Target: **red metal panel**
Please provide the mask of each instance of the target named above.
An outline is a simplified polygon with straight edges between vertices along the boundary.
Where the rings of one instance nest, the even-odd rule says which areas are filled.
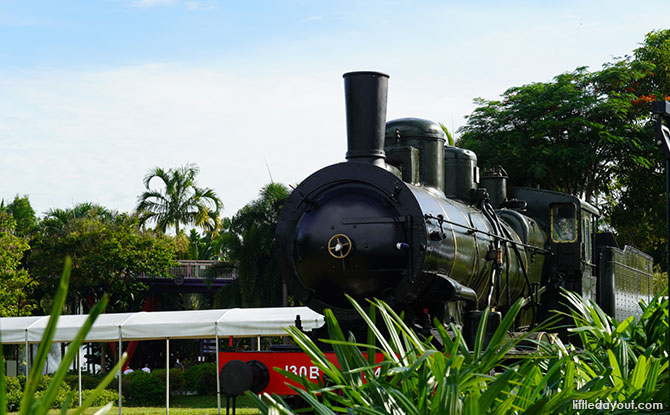
[[[323,375],[317,366],[313,364],[307,354],[300,352],[220,352],[219,357],[219,372],[226,363],[232,360],[240,360],[246,362],[253,360],[261,361],[268,369],[270,373],[269,382],[267,386],[261,393],[273,393],[281,395],[296,395],[295,391],[285,384],[290,381],[275,370],[275,368],[279,368],[293,373],[300,376],[304,376],[311,381],[316,383]],[[339,367],[335,353],[325,353],[326,358]],[[377,353],[375,360],[381,362],[384,356],[380,353]]]

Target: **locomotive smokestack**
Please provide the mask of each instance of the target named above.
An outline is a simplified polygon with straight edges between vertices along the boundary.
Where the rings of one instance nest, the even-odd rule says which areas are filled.
[[[385,161],[384,142],[386,115],[388,83],[389,76],[378,72],[350,72],[343,75],[344,80],[347,129],[348,150],[346,156],[347,161],[365,162],[384,167]]]

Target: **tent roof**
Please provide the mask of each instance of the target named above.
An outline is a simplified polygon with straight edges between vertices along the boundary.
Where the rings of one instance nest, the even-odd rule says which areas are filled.
[[[221,336],[249,337],[261,335],[266,336],[280,336],[287,335],[285,327],[295,325],[296,317],[300,316],[303,329],[307,331],[321,327],[324,323],[324,317],[306,307],[281,307],[279,308],[252,308],[151,312],[100,314],[86,338],[87,342],[117,341],[121,335],[122,340],[154,340],[158,339],[211,338],[217,334]],[[0,318],[0,341],[5,344],[36,343],[40,342],[48,322],[49,316]],[[64,315],[59,318],[54,338],[54,342],[68,342],[72,341],[88,315]]]

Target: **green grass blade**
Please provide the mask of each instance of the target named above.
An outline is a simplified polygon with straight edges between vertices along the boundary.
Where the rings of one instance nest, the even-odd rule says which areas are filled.
[[[393,317],[393,321],[397,328],[410,340],[414,347],[418,349],[419,353],[423,353],[425,349],[424,345],[414,331],[407,326],[402,317],[395,312],[389,305],[380,300],[376,300],[378,304],[376,305],[380,308],[386,309],[389,315]]]
[[[373,332],[377,340],[385,351],[388,359],[394,361],[394,363],[398,364],[399,360],[395,353],[393,349],[387,341],[385,337],[379,330],[376,326],[374,322],[371,321],[367,314],[357,302],[350,296],[346,295],[347,299],[349,300],[352,305],[367,324],[369,329]]]
[[[334,382],[339,383],[344,383],[345,380],[339,370],[334,364],[330,362],[314,343],[300,330],[294,327],[289,327],[287,330],[289,331],[297,345],[307,354],[315,365],[318,366],[321,371]]]
[[[74,395],[74,391],[70,391],[67,395],[65,400],[62,405],[60,411],[61,415],[67,415],[67,412],[72,401],[73,395]]]
[[[370,326],[368,326],[367,333],[367,345],[368,343],[367,352],[367,359],[369,364],[372,365],[375,363],[376,347],[376,338],[374,333]],[[368,314],[369,320],[376,326],[376,318],[377,308],[375,304],[371,303]]]
[[[490,311],[488,307],[486,307],[481,316],[477,330],[474,346],[474,356],[476,360],[479,357],[483,348],[485,339],[486,328],[488,320],[488,316]]]
[[[403,344],[400,339],[398,331],[393,323],[392,318],[389,314],[386,309],[380,307],[380,314],[388,330],[391,339],[391,343],[394,348],[394,352],[398,354],[401,360],[403,365],[408,365],[406,357],[407,353]]]
[[[317,414],[322,415],[337,415],[325,405],[318,401],[315,397],[301,389],[296,389],[296,392],[306,401],[307,401]]]
[[[70,365],[74,360],[86,336],[89,332],[95,321],[105,308],[108,302],[108,297],[104,296],[101,301],[96,304],[91,310],[87,318],[70,345],[66,354],[63,358],[57,370],[54,374],[49,384],[40,401],[38,412],[43,413],[47,412],[56,398],[60,387],[66,375]]]
[[[79,415],[89,408],[98,396],[107,386],[115,377],[117,373],[121,369],[127,358],[127,353],[124,352],[121,357],[119,361],[110,371],[103,379],[98,385],[87,397],[80,407],[75,410],[72,415]],[[112,402],[107,404],[111,407]]]
[[[104,406],[99,409],[92,415],[102,415],[106,414],[111,410],[112,406],[112,402],[109,402]]]
[[[645,356],[641,355],[638,359],[637,363],[629,379],[631,384],[634,388],[639,389],[643,388],[649,369],[649,365]]]
[[[54,300],[50,318],[42,338],[38,352],[26,382],[23,398],[22,397],[19,413],[21,415],[27,415],[29,410],[33,407],[34,397],[36,391],[41,377],[41,373],[50,349],[55,332],[58,320],[63,308],[66,299],[71,271],[71,259],[66,257],[63,271]]]
[[[351,367],[351,346],[344,343],[341,343],[333,345],[333,350],[336,355],[340,368],[340,374],[346,379],[348,384],[350,384],[356,380],[349,374]],[[344,342],[345,338],[340,326],[331,309],[324,310],[324,314],[327,325],[329,336],[332,339],[339,340],[340,342]]]

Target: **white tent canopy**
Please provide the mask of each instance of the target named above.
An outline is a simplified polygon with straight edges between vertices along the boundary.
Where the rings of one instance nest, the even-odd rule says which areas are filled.
[[[278,308],[246,308],[203,310],[101,314],[94,323],[84,342],[119,342],[119,354],[122,350],[122,341],[159,340],[166,340],[166,368],[170,367],[169,339],[193,339],[216,338],[216,367],[219,367],[218,342],[219,337],[242,337],[283,336],[288,334],[285,328],[295,325],[299,317],[302,329],[308,332],[325,324],[324,316],[306,307],[282,307]],[[0,318],[0,342],[7,344],[26,344],[26,364],[29,365],[28,343],[40,343],[49,320],[49,316]],[[55,342],[72,342],[85,321],[88,315],[64,315],[59,318],[53,340]],[[169,371],[166,371],[166,413],[169,415]],[[220,388],[220,379],[217,375],[217,411],[221,415]],[[119,372],[118,387],[119,400],[117,405],[121,415],[121,376]],[[81,364],[79,364],[79,403],[81,406]]]
[[[270,336],[280,336],[287,335],[285,328],[294,325],[298,315],[303,328],[306,332],[324,325],[324,317],[306,307],[280,307],[278,308],[246,308],[226,309],[102,314],[96,320],[85,341],[94,342],[124,341],[170,339],[198,339],[228,336],[241,337]],[[50,316],[0,318],[0,341],[4,344],[19,344],[40,342]],[[88,315],[64,315],[59,318],[53,342],[68,342],[72,341]]]

